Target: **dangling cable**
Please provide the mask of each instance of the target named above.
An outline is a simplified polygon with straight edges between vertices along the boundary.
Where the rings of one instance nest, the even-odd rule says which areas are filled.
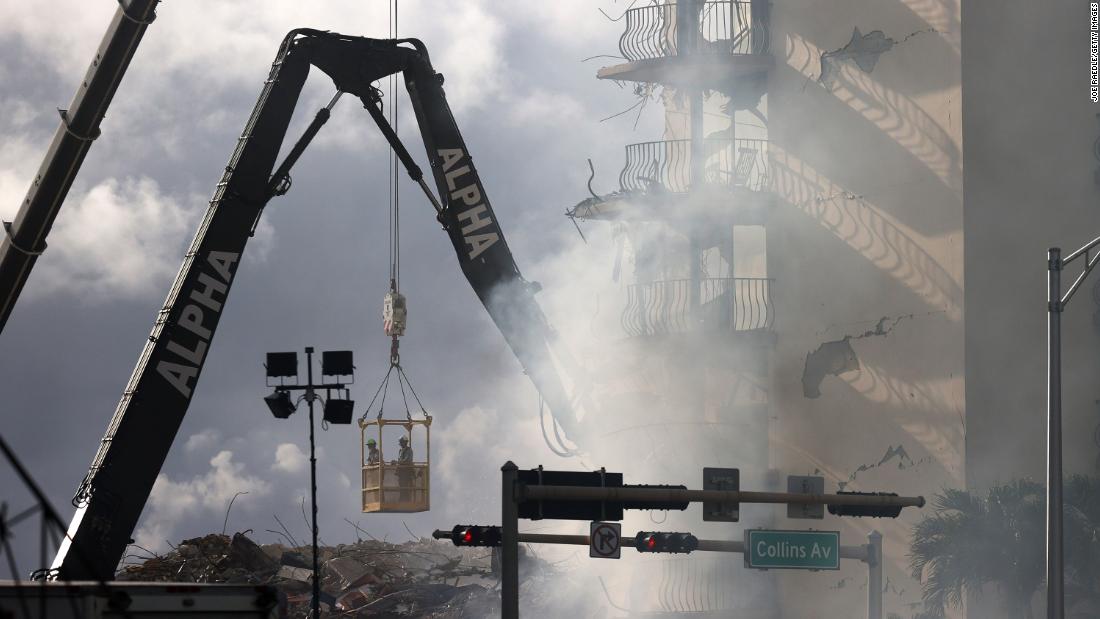
[[[428,416],[427,412],[425,408],[421,402],[405,372],[402,366],[398,366],[397,368],[400,373],[400,375],[404,377],[405,382],[408,386],[417,404],[420,408],[422,414],[426,417]]]
[[[402,374],[404,373],[398,372],[398,382],[402,397],[407,419],[410,420],[412,419],[410,410],[409,410],[406,393],[405,392],[405,383]]]
[[[556,418],[551,415],[552,425],[555,437],[560,447],[564,451],[570,456],[576,456],[578,452],[573,448],[567,447],[565,440],[564,435],[561,431],[560,426]]]
[[[558,443],[557,447],[551,443],[549,435],[547,434],[545,422],[545,410],[544,401],[540,393],[539,395],[539,417],[540,427],[544,441],[548,448],[556,455],[563,458],[575,456],[576,452],[565,445],[560,435],[557,435],[556,426],[555,429],[556,439]]]
[[[391,365],[371,400],[360,419],[364,421],[380,394],[382,397],[379,409],[379,416],[380,418],[384,404],[387,385],[392,371],[395,366]]]
[[[404,300],[400,293],[400,238],[399,175],[400,163],[396,151],[392,151],[388,161],[389,204],[390,222],[389,230],[390,262],[388,305],[394,318],[387,326],[391,340],[390,362],[392,367],[399,366],[399,337],[403,334],[404,328],[403,317],[398,321],[396,314],[400,305],[400,312],[404,312]],[[395,136],[398,134],[397,92],[398,82],[396,73],[388,75],[390,96],[389,121]],[[398,0],[392,0],[389,4],[389,35],[391,40],[397,38]]]

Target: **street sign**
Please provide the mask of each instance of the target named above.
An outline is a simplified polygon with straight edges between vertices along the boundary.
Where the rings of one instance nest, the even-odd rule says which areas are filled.
[[[766,530],[756,529],[745,531],[745,567],[757,569],[784,569],[839,570],[839,531],[816,531]]]
[[[788,493],[824,495],[824,478],[820,476],[800,476],[788,475]],[[787,504],[787,517],[791,519],[824,519],[824,505],[818,504],[814,505],[808,504]]]
[[[704,467],[703,472],[703,490],[740,491],[738,468],[720,468]],[[703,501],[703,521],[739,522],[739,502],[731,502]]]
[[[590,525],[590,558],[619,559],[621,554],[621,523],[593,522]]]

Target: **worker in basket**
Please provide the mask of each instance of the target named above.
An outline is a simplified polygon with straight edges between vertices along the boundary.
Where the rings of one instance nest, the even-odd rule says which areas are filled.
[[[395,463],[397,466],[397,475],[400,488],[400,500],[404,502],[412,499],[412,490],[414,473],[413,464],[413,451],[406,436],[399,437],[399,448],[398,459]]]
[[[378,449],[375,439],[371,438],[366,441],[366,445],[368,449],[367,464],[369,466],[380,464],[381,455]]]

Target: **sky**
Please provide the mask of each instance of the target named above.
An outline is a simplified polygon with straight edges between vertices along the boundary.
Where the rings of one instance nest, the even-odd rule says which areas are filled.
[[[306,3],[278,0],[255,2],[162,2],[125,77],[18,304],[0,338],[0,385],[3,435],[67,521],[72,497],[91,460],[216,182],[259,93],[281,38],[292,28],[309,27],[371,37],[387,36],[387,4],[379,0]],[[357,368],[352,395],[359,416],[388,366],[388,343],[381,329],[381,303],[388,284],[388,147],[359,105],[346,97],[295,169],[292,192],[270,204],[243,257],[196,393],[134,536],[140,546],[157,553],[193,535],[250,529],[259,542],[278,542],[276,515],[301,542],[309,536],[301,503],[309,489],[307,416],[274,420],[263,404],[265,351],[353,349]],[[548,287],[542,298],[551,319],[578,312],[572,296],[556,293],[577,277],[598,286],[611,280],[612,257],[599,242],[608,231],[588,226],[586,246],[563,211],[587,196],[588,157],[596,163],[595,189],[610,192],[616,181],[624,144],[658,137],[663,122],[657,106],[601,122],[638,101],[631,89],[595,80],[595,70],[613,60],[589,57],[615,53],[622,26],[599,13],[621,14],[626,2],[573,0],[509,3],[474,0],[452,3],[400,0],[398,33],[425,41],[514,255],[525,276]],[[450,244],[435,222],[428,203],[402,175],[402,288],[409,300],[409,331],[402,344],[402,363],[432,416],[433,511],[413,516],[363,515],[357,507],[358,427],[318,429],[319,526],[324,543],[355,541],[351,520],[375,537],[399,541],[462,521],[496,521],[498,468],[510,458],[523,467],[560,464],[539,436],[537,396],[458,269]],[[0,218],[12,220],[55,129],[113,14],[115,4],[67,0],[48,3],[4,3],[0,16]],[[293,139],[334,92],[331,81],[313,72],[288,135]],[[37,566],[37,524],[26,520],[15,532],[16,563],[23,576]],[[6,469],[0,473],[1,498],[13,514],[33,504]],[[399,131],[423,166],[421,145],[406,103],[398,103]]]

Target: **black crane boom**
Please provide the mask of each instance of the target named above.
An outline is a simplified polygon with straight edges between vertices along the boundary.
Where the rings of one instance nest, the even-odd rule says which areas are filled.
[[[3,222],[4,233],[0,238],[0,333],[4,327],[37,259],[46,250],[46,239],[55,219],[92,143],[100,134],[99,126],[146,29],[155,17],[155,8],[159,0],[119,0],[119,6],[68,109],[59,111],[61,119],[50,146],[13,222]]]
[[[437,216],[453,245],[463,273],[567,433],[576,427],[570,404],[554,368],[550,350],[551,331],[534,298],[532,287],[520,275],[442,90],[442,77],[433,70],[424,46],[417,40],[377,40],[298,28],[285,37],[262,92],[233,153],[140,356],[90,468],[73,500],[77,510],[51,569],[57,579],[112,578],[188,408],[248,238],[267,201],[286,190],[284,179],[290,165],[276,167],[277,156],[311,64],[331,77],[339,91],[359,97],[417,181],[421,173],[381,115],[375,80],[401,71],[411,98],[438,190]],[[328,115],[324,109],[287,159],[291,165]],[[78,553],[91,559],[92,567],[75,559]]]

